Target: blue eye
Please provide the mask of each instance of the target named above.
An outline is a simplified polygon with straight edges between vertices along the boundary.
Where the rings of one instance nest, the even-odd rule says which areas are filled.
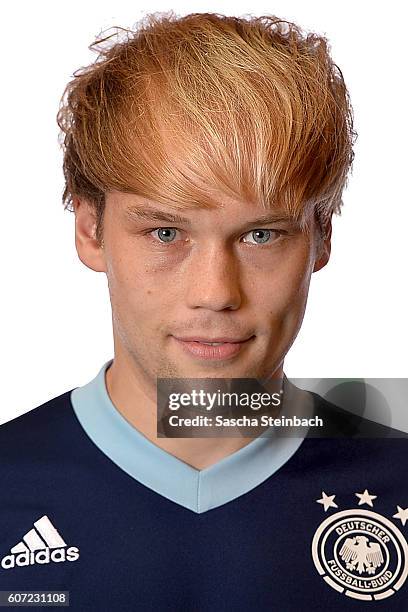
[[[171,234],[169,237],[169,233],[178,231],[174,228],[158,228],[153,232],[158,232],[159,239],[163,242],[172,242],[172,239]]]
[[[273,233],[277,235],[278,238],[280,234],[278,231],[269,229],[255,229],[248,233],[248,234],[253,236],[254,237],[259,238],[259,242],[255,240],[255,244],[266,244]]]

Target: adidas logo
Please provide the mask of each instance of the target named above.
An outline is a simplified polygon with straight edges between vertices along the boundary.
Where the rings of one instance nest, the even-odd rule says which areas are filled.
[[[26,566],[36,564],[45,564],[52,562],[76,561],[79,557],[79,549],[75,547],[68,547],[63,539],[46,515],[34,522],[34,527],[23,536],[22,540],[11,549],[11,554],[5,556],[1,561],[1,567],[4,569],[10,569],[16,566]]]

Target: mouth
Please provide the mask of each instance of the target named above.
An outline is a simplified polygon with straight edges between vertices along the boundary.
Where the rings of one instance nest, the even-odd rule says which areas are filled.
[[[210,360],[219,360],[230,359],[238,355],[244,348],[254,340],[255,336],[252,336],[246,339],[216,338],[217,339],[194,338],[178,338],[173,336],[178,345],[188,354],[199,359]]]

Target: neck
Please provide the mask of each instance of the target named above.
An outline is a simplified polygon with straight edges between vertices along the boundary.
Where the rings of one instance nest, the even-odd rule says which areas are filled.
[[[164,450],[186,463],[199,470],[205,469],[250,443],[254,438],[247,437],[185,438],[167,438],[157,437],[157,417],[156,388],[152,389],[147,383],[144,386],[140,377],[127,359],[120,359],[115,356],[113,363],[109,366],[105,374],[105,382],[108,394],[113,404],[126,420],[150,441]],[[283,378],[283,362],[271,378]]]

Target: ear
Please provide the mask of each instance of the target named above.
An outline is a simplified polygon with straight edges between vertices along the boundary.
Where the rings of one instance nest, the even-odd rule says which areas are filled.
[[[97,272],[105,272],[106,268],[104,255],[104,251],[98,242],[95,236],[96,224],[96,218],[94,210],[90,204],[84,199],[75,197],[73,200],[73,206],[75,214],[75,245],[79,258],[85,266]]]
[[[322,235],[318,237],[318,242],[316,250],[316,257],[313,269],[313,272],[319,271],[321,269],[328,263],[330,257],[331,249],[331,239],[332,229],[331,220],[329,220],[322,229]]]

